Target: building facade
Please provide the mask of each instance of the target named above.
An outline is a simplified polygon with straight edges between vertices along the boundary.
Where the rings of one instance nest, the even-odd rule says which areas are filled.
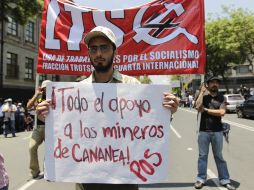
[[[228,71],[224,71],[227,77],[227,81],[223,81],[221,85],[219,90],[224,93],[227,93],[227,89],[228,89],[228,93],[239,93],[240,87],[241,86],[246,86],[249,90],[254,90],[254,60],[252,60],[252,63],[247,63],[240,65],[232,65],[230,69]],[[199,87],[201,83],[201,75],[184,75],[183,74],[182,79],[184,85],[184,90],[187,91],[191,92],[195,94],[196,91]]]
[[[3,60],[0,71],[2,78],[0,86],[0,98],[11,98],[15,100],[25,102],[32,97],[35,91],[35,85],[37,72],[36,71],[37,65],[38,49],[40,33],[40,21],[39,17],[34,20],[29,20],[26,25],[21,25],[12,18],[8,16],[8,22],[1,23],[0,33],[3,38],[1,41],[0,52],[2,52]],[[40,74],[39,77],[39,83],[47,79],[54,81],[75,81],[75,76],[54,75]],[[1,51],[1,46],[3,48]]]

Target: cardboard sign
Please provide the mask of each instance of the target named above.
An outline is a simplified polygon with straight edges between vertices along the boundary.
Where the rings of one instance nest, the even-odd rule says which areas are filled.
[[[46,119],[45,178],[52,181],[87,183],[107,183],[118,184],[154,183],[165,182],[169,167],[169,144],[170,110],[163,107],[163,92],[169,92],[169,86],[165,85],[144,85],[122,84],[93,84],[58,82],[52,82],[47,88],[47,98],[51,98],[52,101],[49,114]]]

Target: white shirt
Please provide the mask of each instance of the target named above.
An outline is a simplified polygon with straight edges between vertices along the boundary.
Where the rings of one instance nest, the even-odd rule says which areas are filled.
[[[10,120],[15,120],[15,112],[17,111],[17,107],[13,104],[5,103],[2,107],[2,112],[6,113],[5,114],[5,118],[10,118]]]

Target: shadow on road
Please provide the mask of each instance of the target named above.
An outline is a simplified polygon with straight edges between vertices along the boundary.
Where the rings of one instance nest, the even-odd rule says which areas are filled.
[[[192,187],[194,184],[194,182],[190,182],[192,183],[163,183],[153,184],[143,185],[145,184],[139,185],[139,187],[144,188],[168,188],[183,187]]]
[[[214,182],[214,181],[218,181],[217,177],[215,180],[215,178],[213,179],[208,179],[206,182],[206,186],[213,187],[217,187],[217,186]],[[231,179],[231,181],[232,185],[233,185],[237,188],[239,188],[240,184],[240,183],[236,181]]]
[[[150,184],[144,185],[146,184],[140,184],[139,187],[142,188],[175,188],[188,187],[192,187],[194,186],[194,182],[189,183],[185,182],[187,183],[182,182],[184,183],[162,183],[154,184]],[[206,186],[213,187],[217,187],[217,186],[214,182],[214,180],[218,180],[216,179],[208,179],[206,182]],[[239,188],[240,184],[239,182],[232,180],[231,179],[232,184],[237,188]]]

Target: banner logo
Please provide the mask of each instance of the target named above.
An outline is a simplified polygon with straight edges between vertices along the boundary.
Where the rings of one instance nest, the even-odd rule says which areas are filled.
[[[175,19],[168,19],[165,23],[161,23],[162,20],[166,17],[173,11],[178,15],[176,16],[181,16],[185,11],[182,5],[178,4],[171,3],[169,4],[165,4],[165,9],[166,7],[167,11],[154,18],[152,17],[150,21],[142,26],[139,24],[135,25],[134,31],[135,30],[137,34],[132,38],[138,43],[142,40],[151,45],[158,45],[169,41],[174,39],[180,35],[181,34],[185,35],[188,40],[197,45],[198,41],[197,37],[189,33],[185,28],[179,27],[179,23],[175,23],[171,24],[171,22]],[[141,10],[137,13],[136,19],[135,17],[134,23],[141,23],[143,16],[148,8],[149,7],[143,9],[139,9]],[[176,28],[173,32],[165,37],[161,38],[156,37],[165,29],[174,28],[172,27]],[[148,34],[150,33],[152,29],[157,29],[155,33],[152,35]]]

